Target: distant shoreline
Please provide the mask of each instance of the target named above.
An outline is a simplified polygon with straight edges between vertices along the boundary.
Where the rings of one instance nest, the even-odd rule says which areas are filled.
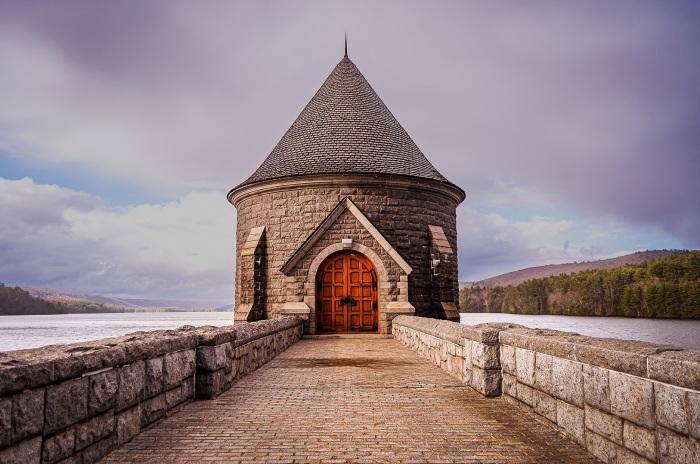
[[[220,310],[216,308],[192,309],[169,308],[165,309],[143,309],[127,308],[123,310],[96,311],[76,312],[49,312],[29,314],[16,314],[0,313],[0,317],[5,316],[33,316],[56,315],[96,314],[107,314],[130,313],[203,313],[207,312],[216,313],[229,313],[233,314],[233,310]]]

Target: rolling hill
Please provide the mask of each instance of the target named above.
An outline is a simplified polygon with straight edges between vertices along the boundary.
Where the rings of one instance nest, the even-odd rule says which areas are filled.
[[[85,301],[93,303],[111,305],[117,306],[128,309],[145,308],[177,308],[181,310],[189,310],[207,308],[220,308],[228,306],[227,302],[220,301],[198,300],[145,299],[116,298],[93,294],[41,288],[24,288],[31,295],[46,300],[71,301]]]
[[[679,252],[676,250],[655,250],[638,252],[623,256],[604,260],[576,263],[532,267],[503,274],[476,282],[460,282],[459,288],[470,288],[476,284],[483,287],[517,285],[528,280],[532,279],[548,277],[563,274],[571,274],[586,270],[619,268],[628,264],[640,264],[650,260],[661,259]]]

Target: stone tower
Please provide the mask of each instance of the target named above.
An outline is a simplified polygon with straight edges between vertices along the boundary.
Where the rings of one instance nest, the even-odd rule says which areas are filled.
[[[458,289],[456,208],[465,198],[465,192],[441,175],[427,159],[346,54],[270,154],[249,178],[229,192],[228,199],[237,209],[237,248],[235,321],[252,321],[294,314],[305,318],[305,333],[344,332],[391,333],[391,320],[400,313],[458,321]]]

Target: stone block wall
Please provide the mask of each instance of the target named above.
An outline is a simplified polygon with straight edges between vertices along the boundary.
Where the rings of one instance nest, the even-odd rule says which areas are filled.
[[[310,264],[317,252],[345,238],[350,238],[370,249],[382,260],[388,274],[380,277],[380,289],[383,293],[383,303],[379,312],[385,311],[387,303],[400,302],[399,276],[405,275],[387,253],[352,215],[344,214],[338,221],[316,244],[307,259],[302,260],[294,270],[285,275],[280,270],[305,241],[344,198],[351,199],[400,256],[408,262],[412,270],[406,282],[409,301],[420,316],[445,318],[440,301],[458,302],[456,208],[460,200],[452,187],[431,180],[383,175],[338,175],[329,178],[325,176],[273,181],[253,185],[236,193],[236,198],[230,198],[237,208],[237,260],[241,261],[241,254],[249,232],[256,227],[266,227],[266,252],[265,263],[268,275],[266,280],[265,301],[267,317],[273,318],[281,314],[282,307],[289,302],[302,302],[315,293],[315,285],[309,285],[308,273]],[[435,277],[431,264],[432,241],[428,225],[440,226],[453,252],[442,256],[442,274]],[[236,277],[237,288],[241,287],[244,278],[238,265]],[[236,306],[243,304],[237,292]],[[436,285],[444,290],[435,294]]]
[[[501,393],[505,399],[521,407],[568,436],[605,463],[681,463],[700,462],[700,351],[640,342],[595,338],[550,330],[536,330],[510,324],[483,324],[472,327],[445,321],[438,321],[401,315],[394,320],[394,336],[406,345],[428,357],[440,366],[482,394],[496,395]]]
[[[85,463],[95,462],[118,446],[126,442],[171,411],[197,397],[210,398],[221,392],[242,376],[263,364],[301,337],[301,318],[285,318],[224,328],[200,328],[186,327],[171,331],[139,332],[121,337],[69,345],[0,353],[0,462],[4,464],[54,463],[58,462]],[[223,386],[213,382],[219,370],[225,371]]]
[[[437,365],[485,396],[497,396],[501,394],[501,371],[499,353],[498,330],[494,328],[483,328],[471,327],[449,321],[407,316],[399,316],[393,320],[393,336],[405,345],[430,359]]]
[[[604,462],[642,462],[681,463],[700,462],[700,351],[640,342],[595,338],[555,331],[514,328],[500,332],[504,397],[536,415],[564,433]]]
[[[227,390],[241,378],[263,365],[301,339],[303,327],[301,318],[296,317],[281,318],[217,329],[207,330],[200,337],[197,353],[196,398],[212,399]]]

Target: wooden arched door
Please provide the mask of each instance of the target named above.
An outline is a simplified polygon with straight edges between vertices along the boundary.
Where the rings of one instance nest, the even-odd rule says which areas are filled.
[[[317,323],[319,332],[378,332],[378,284],[376,270],[371,261],[364,256],[354,252],[339,252],[328,257],[320,266],[317,277]]]

